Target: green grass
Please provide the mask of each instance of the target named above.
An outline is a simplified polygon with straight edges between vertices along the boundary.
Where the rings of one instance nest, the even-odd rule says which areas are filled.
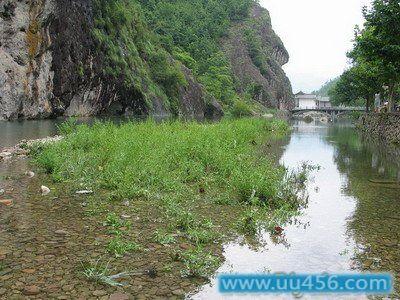
[[[130,222],[123,220],[120,218],[114,213],[111,213],[107,214],[106,219],[103,225],[108,227],[110,228],[109,233],[119,236],[123,235],[124,231],[128,230],[131,226]]]
[[[123,286],[123,284],[115,280],[119,279],[129,277],[130,273],[121,273],[113,275],[110,275],[109,264],[102,264],[99,260],[95,262],[87,262],[81,263],[82,275],[89,281],[95,282],[100,284],[112,286],[114,287],[119,286]]]
[[[138,243],[129,241],[125,241],[122,237],[118,236],[114,238],[108,243],[108,244],[106,248],[109,253],[114,255],[117,258],[123,257],[126,253],[132,252],[136,252],[141,250],[141,246]]]
[[[184,266],[181,271],[182,277],[199,277],[206,278],[212,275],[215,269],[219,266],[220,262],[220,258],[211,254],[213,253],[207,252],[203,247],[198,247],[191,250],[177,252],[177,260],[182,262]]]
[[[217,124],[203,124],[175,122],[159,124],[150,121],[142,123],[128,123],[118,126],[111,123],[96,123],[91,127],[80,124],[73,133],[69,134],[60,142],[45,146],[35,157],[36,162],[57,181],[67,181],[76,186],[84,185],[93,190],[100,189],[108,191],[114,200],[127,199],[170,197],[177,197],[181,200],[200,196],[199,186],[205,186],[205,195],[218,191],[213,200],[227,199],[247,201],[254,191],[259,198],[272,199],[277,195],[280,182],[286,171],[282,168],[274,166],[269,157],[257,155],[257,147],[270,138],[283,135],[288,129],[287,125],[280,121],[270,121],[258,119],[242,119],[233,121],[227,120]]]

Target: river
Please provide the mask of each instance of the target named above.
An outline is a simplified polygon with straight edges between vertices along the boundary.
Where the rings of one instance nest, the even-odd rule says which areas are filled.
[[[230,272],[239,273],[276,272],[305,272],[309,273],[334,272],[344,273],[366,271],[393,272],[396,282],[400,282],[400,186],[376,183],[376,181],[388,180],[395,181],[400,179],[400,158],[396,148],[391,148],[381,144],[363,140],[349,122],[326,124],[315,122],[308,124],[296,121],[293,125],[293,131],[288,138],[278,143],[272,153],[279,153],[280,162],[288,168],[295,168],[305,161],[320,166],[320,170],[314,172],[308,186],[309,204],[289,225],[285,226],[283,235],[279,238],[264,233],[258,246],[246,244],[242,239],[224,244],[225,261],[216,274]],[[19,123],[0,123],[0,148],[13,145],[20,139],[40,138],[56,132],[55,121],[30,121]],[[203,285],[197,292],[187,295],[190,299],[224,299],[218,294],[215,275],[210,284]],[[35,207],[36,220],[46,220],[48,209],[47,203],[36,204],[28,199],[26,204],[22,203],[16,207]],[[79,223],[79,216],[74,217],[75,213],[70,215],[67,222],[58,214],[57,224],[46,224],[50,228],[68,222],[72,227]],[[19,233],[15,230],[10,233],[8,240],[0,237],[0,241],[6,243],[18,238]],[[330,299],[360,299],[367,298],[359,295],[342,297],[334,296]],[[13,169],[0,167],[0,176],[19,171]],[[19,221],[10,215],[11,221],[24,223],[22,228],[31,226],[28,221]],[[16,256],[28,256],[24,259],[33,259],[33,255],[23,251]],[[6,221],[0,219],[0,228],[6,226]],[[292,299],[292,296],[276,296],[280,299]],[[38,237],[34,247],[40,247],[40,238]],[[399,299],[398,289],[392,298]],[[68,209],[75,211],[74,205],[67,205]],[[14,245],[19,245],[20,241],[13,241]],[[329,299],[326,296],[312,298]],[[29,232],[25,231],[26,240],[29,236]],[[227,299],[236,299],[233,295]],[[277,298],[270,296],[264,299]],[[86,227],[82,223],[81,230]],[[25,212],[25,218],[30,218]]]
[[[256,273],[260,272],[341,273],[372,271],[392,272],[399,283],[400,263],[400,189],[372,183],[369,180],[398,180],[400,156],[395,153],[390,157],[392,149],[387,149],[382,144],[378,145],[362,140],[349,122],[344,122],[332,124],[295,122],[293,126],[293,131],[288,144],[280,147],[284,147],[280,162],[289,168],[294,168],[304,161],[321,166],[320,170],[314,173],[313,180],[308,186],[309,204],[300,217],[291,225],[284,228],[284,238],[278,241],[268,234],[264,234],[263,239],[265,246],[256,249],[239,241],[224,245],[225,262],[217,273]],[[211,283],[202,287],[199,292],[192,295],[192,299],[223,299],[218,293],[215,277]],[[335,294],[330,299],[364,299],[361,295],[340,297]],[[306,298],[328,299],[325,295],[320,297],[315,296]],[[278,299],[293,298],[278,295]],[[399,300],[400,294],[393,297]],[[238,299],[233,296],[227,299]],[[269,296],[264,299],[276,298]]]

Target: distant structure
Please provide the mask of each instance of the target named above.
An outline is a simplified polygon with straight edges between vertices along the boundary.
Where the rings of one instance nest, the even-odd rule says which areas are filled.
[[[314,109],[327,108],[331,108],[332,106],[331,102],[329,97],[323,97],[312,94],[307,94],[303,92],[300,92],[295,95],[295,98],[296,108],[305,109]]]

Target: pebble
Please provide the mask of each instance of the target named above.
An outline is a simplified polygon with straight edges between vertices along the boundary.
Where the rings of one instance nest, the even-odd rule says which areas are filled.
[[[76,194],[83,195],[91,194],[94,192],[90,190],[82,190],[80,191],[76,191]]]
[[[5,191],[4,189],[0,189],[0,196],[4,195]]]
[[[95,290],[92,294],[97,297],[106,295],[107,293],[106,291],[102,290]]]
[[[42,195],[44,196],[49,194],[51,190],[47,187],[45,186],[41,186],[40,190],[41,190]]]
[[[40,293],[40,289],[37,286],[33,285],[31,286],[26,286],[23,290],[23,294],[26,295],[31,296],[36,295]]]
[[[34,269],[25,269],[21,271],[24,273],[29,274],[33,274],[37,271]]]
[[[68,235],[68,232],[64,230],[57,230],[54,232],[58,235]]]
[[[11,206],[13,203],[13,201],[8,199],[4,199],[6,200],[0,200],[0,204],[7,206]]]
[[[35,173],[31,171],[27,171],[26,173],[25,171],[25,175],[30,178],[33,178],[35,175]]]
[[[12,155],[12,153],[7,151],[2,152],[0,153],[0,157],[4,158],[8,157]]]
[[[181,296],[185,294],[185,293],[182,289],[179,289],[172,291],[172,294],[177,296]]]
[[[130,295],[124,293],[118,292],[117,293],[111,294],[109,298],[109,300],[128,300],[130,299]]]

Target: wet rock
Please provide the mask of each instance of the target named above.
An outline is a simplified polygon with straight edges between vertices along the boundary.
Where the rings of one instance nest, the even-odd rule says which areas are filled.
[[[29,171],[25,172],[25,175],[29,178],[33,178],[35,175],[36,174],[32,171]]]
[[[189,250],[191,248],[190,244],[182,243],[181,245],[180,243],[180,248],[185,250]]]
[[[28,274],[33,274],[37,271],[34,269],[23,269],[22,272]]]
[[[123,214],[122,216],[121,214],[121,218],[126,219],[130,219],[131,217],[132,216],[128,215]]]
[[[0,296],[3,296],[6,292],[8,290],[1,288],[0,289]]]
[[[265,114],[264,113],[263,118],[270,119],[274,118],[274,115],[272,114]]]
[[[131,296],[128,294],[122,293],[120,292],[116,292],[118,293],[111,294],[109,298],[109,300],[129,300]]]
[[[0,189],[0,196],[4,195],[5,194],[5,190],[4,189]]]
[[[367,259],[364,263],[365,268],[370,269],[373,264],[373,260],[368,259],[368,261]]]
[[[9,206],[11,206],[13,203],[13,201],[9,199],[3,199],[5,200],[0,200],[0,205]]]
[[[182,289],[179,289],[172,291],[172,294],[177,296],[181,296],[185,294],[185,293]]]
[[[40,190],[42,195],[44,196],[49,194],[51,191],[48,187],[44,186],[41,186]]]
[[[94,297],[95,296],[98,297],[106,295],[108,293],[104,290],[96,290],[92,293]]]
[[[38,287],[34,285],[30,286],[26,286],[23,290],[23,294],[29,296],[37,295],[41,292],[40,291],[39,287]]]
[[[64,236],[69,234],[67,231],[63,230],[57,230],[56,229],[55,234]]]
[[[2,152],[0,153],[0,157],[3,159],[11,157],[12,153],[7,151]]]

